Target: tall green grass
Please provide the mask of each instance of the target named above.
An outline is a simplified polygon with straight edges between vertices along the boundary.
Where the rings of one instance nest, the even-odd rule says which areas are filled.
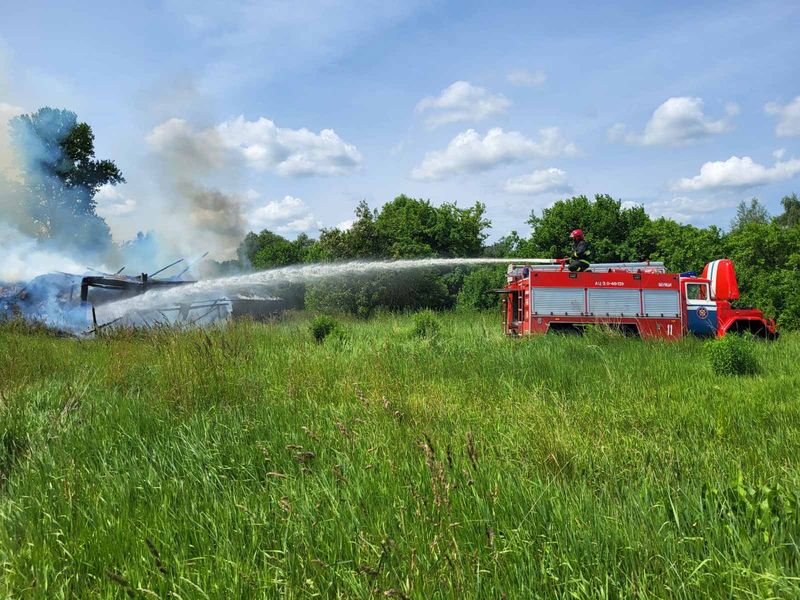
[[[119,333],[96,340],[63,339],[12,329],[0,330],[0,594],[10,598],[160,597],[188,598],[339,597],[623,598],[800,597],[800,371],[800,337],[755,346],[762,369],[753,377],[722,377],[712,372],[700,341],[648,342],[598,334],[513,340],[500,335],[497,314],[443,316],[436,337],[416,337],[411,317],[393,316],[343,323],[347,334],[316,343],[304,317],[270,325],[236,322],[224,328],[184,332]]]

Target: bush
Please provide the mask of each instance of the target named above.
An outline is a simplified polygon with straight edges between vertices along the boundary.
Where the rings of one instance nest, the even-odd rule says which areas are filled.
[[[711,366],[715,373],[722,375],[745,375],[757,373],[759,369],[758,361],[753,346],[754,342],[749,338],[741,335],[729,334],[721,338],[707,342],[706,349]]]
[[[321,315],[316,317],[311,321],[310,330],[313,336],[318,343],[322,343],[326,337],[341,329],[340,328],[339,323],[332,317],[325,315]]]
[[[439,319],[432,310],[424,310],[413,315],[413,322],[412,335],[421,338],[434,338],[439,332],[441,327]]]
[[[487,293],[493,289],[504,287],[505,266],[499,267],[482,267],[474,270],[464,277],[463,285],[457,296],[457,305],[459,309],[475,310],[496,309],[500,302],[500,294]]]

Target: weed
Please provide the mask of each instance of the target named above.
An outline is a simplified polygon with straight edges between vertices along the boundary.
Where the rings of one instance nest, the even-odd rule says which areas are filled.
[[[413,320],[412,335],[419,338],[426,339],[430,339],[434,338],[439,334],[441,327],[440,321],[436,314],[430,310],[423,310],[413,315]]]
[[[754,347],[754,342],[746,336],[730,334],[721,338],[710,340],[706,343],[706,349],[711,366],[715,373],[722,375],[750,375],[756,373],[760,370]]]
[[[312,335],[318,343],[322,343],[325,339],[327,337],[341,328],[337,320],[330,316],[326,315],[320,315],[313,318],[309,326]]]

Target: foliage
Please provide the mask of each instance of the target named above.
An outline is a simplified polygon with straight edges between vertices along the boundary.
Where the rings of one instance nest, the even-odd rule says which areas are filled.
[[[782,227],[792,228],[800,225],[800,200],[795,193],[794,193],[789,196],[784,196],[781,201],[783,209],[783,213],[775,218],[775,223]]]
[[[720,338],[710,340],[705,343],[709,361],[714,372],[720,375],[749,375],[757,373],[760,369],[753,345],[754,341],[742,335],[729,334]]]
[[[601,346],[579,336],[510,340],[501,335],[499,314],[440,314],[441,334],[431,345],[400,335],[413,326],[412,316],[390,314],[348,324],[350,344],[311,343],[306,318],[268,325],[246,322],[200,331],[149,331],[134,339],[122,336],[90,341],[3,332],[0,336],[0,439],[4,483],[0,484],[0,597],[149,598],[525,598],[534,595],[544,598],[796,598],[800,593],[797,553],[800,423],[800,336],[789,333],[773,344],[759,344],[764,377],[710,379],[702,343],[692,338],[668,343],[612,338]]]
[[[541,217],[532,212],[528,222],[532,229],[531,237],[526,246],[533,256],[541,255],[555,258],[567,256],[570,251],[569,232],[578,228],[583,229],[592,249],[591,261],[596,262],[615,262],[641,260],[648,257],[642,255],[641,248],[636,246],[634,232],[648,223],[649,219],[642,206],[622,208],[622,202],[604,194],[597,194],[592,202],[585,196],[578,196],[565,200],[559,200],[550,207],[543,210]]]
[[[240,263],[250,266],[258,270],[273,268],[297,263],[305,262],[310,249],[315,243],[305,234],[300,234],[295,240],[291,241],[268,230],[263,230],[257,234],[251,232],[247,234],[237,250]]]
[[[76,250],[103,252],[111,245],[111,236],[105,221],[96,214],[95,194],[102,185],[123,183],[125,178],[112,160],[95,160],[94,135],[89,125],[78,121],[74,112],[46,107],[34,113],[14,117],[9,124],[11,137],[22,163],[24,182],[19,195],[20,211],[24,216],[21,229],[37,238]]]
[[[412,335],[419,338],[428,339],[434,338],[439,334],[441,327],[440,322],[436,314],[429,310],[424,310],[413,314],[413,320]]]
[[[607,195],[597,194],[592,201],[583,195],[564,199],[530,217],[531,235],[525,239],[515,231],[489,245],[485,245],[487,222],[481,203],[465,210],[448,203],[436,208],[428,201],[399,196],[379,209],[371,209],[366,202],[360,202],[351,229],[323,229],[318,242],[302,234],[294,242],[268,231],[248,234],[239,249],[240,263],[261,269],[304,262],[341,260],[413,258],[431,256],[456,257],[563,257],[569,250],[568,232],[578,227],[583,228],[592,248],[593,262],[661,260],[671,272],[701,271],[707,262],[727,256],[735,262],[742,298],[739,304],[760,307],[784,329],[800,329],[800,202],[795,194],[782,198],[784,212],[771,220],[757,198],[742,204],[732,230],[726,233],[716,226],[700,227],[680,223],[665,217],[651,219],[640,206],[629,207]],[[501,269],[471,270],[465,266],[445,270],[386,274],[307,285],[305,302],[309,309],[369,316],[377,309],[403,310],[424,308],[445,309],[453,307],[488,308],[496,306],[497,297],[481,294],[502,284]]]
[[[445,203],[437,207],[426,200],[414,199],[401,194],[379,210],[371,210],[363,200],[356,210],[356,220],[348,230],[331,229],[323,230],[320,237],[321,254],[331,260],[370,258],[383,258],[394,259],[433,256],[477,256],[482,252],[486,229],[490,223],[484,219],[485,206],[479,203],[470,208],[460,209],[454,204]]]
[[[475,309],[479,310],[497,308],[500,301],[500,294],[490,293],[490,290],[502,288],[504,283],[505,267],[500,266],[496,267],[483,267],[472,270],[463,280],[463,284],[457,296],[457,306],[461,309]]]
[[[330,316],[326,315],[320,315],[315,317],[314,317],[310,323],[309,328],[315,340],[319,343],[323,342],[325,338],[335,332],[340,326],[337,320]]]
[[[310,283],[306,287],[305,305],[307,309],[315,311],[346,313],[368,318],[377,308],[385,308],[391,310],[414,310],[422,308],[441,310],[452,307],[453,297],[446,284],[448,275],[440,275],[436,270],[418,270],[372,273],[368,275],[356,276],[345,279],[331,279]]]
[[[752,223],[759,224],[765,224],[769,222],[769,214],[766,208],[762,205],[758,199],[754,197],[748,203],[741,201],[738,205],[736,215],[731,224],[731,230],[734,231]]]

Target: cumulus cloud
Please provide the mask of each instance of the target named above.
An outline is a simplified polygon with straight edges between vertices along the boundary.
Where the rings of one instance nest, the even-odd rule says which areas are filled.
[[[94,198],[97,203],[97,213],[103,218],[124,216],[132,213],[137,209],[137,204],[135,200],[129,198],[114,186],[107,184],[100,187]]]
[[[336,225],[336,229],[338,229],[342,231],[346,231],[350,230],[353,226],[356,220],[352,219],[348,219],[341,222]]]
[[[525,194],[532,195],[550,192],[570,192],[572,189],[567,180],[567,175],[565,171],[557,168],[547,168],[549,169],[536,170],[529,174],[510,178],[504,184],[503,189],[507,192],[517,194]]]
[[[437,96],[423,98],[417,105],[415,110],[418,114],[427,113],[426,124],[431,128],[450,123],[464,121],[479,121],[503,113],[512,103],[501,94],[492,94],[483,87],[475,86],[466,81],[456,81],[445,89]]]
[[[697,142],[732,129],[732,118],[739,113],[739,108],[734,104],[727,104],[724,118],[713,120],[704,114],[702,98],[688,97],[671,97],[656,109],[641,133],[629,131],[624,123],[616,123],[608,131],[608,136],[611,141],[624,141],[631,144],[650,145],[683,145]]]
[[[430,152],[426,154],[422,162],[411,171],[411,178],[422,180],[435,180],[458,174],[482,172],[502,164],[508,164],[532,158],[545,158],[576,155],[578,150],[575,144],[567,141],[557,127],[543,129],[539,130],[539,140],[535,141],[516,131],[506,132],[499,128],[490,129],[483,137],[473,129],[466,130],[453,138],[444,150]]]
[[[351,172],[361,164],[362,156],[354,145],[345,142],[331,129],[323,129],[318,134],[305,128],[298,129],[282,128],[269,119],[262,117],[255,121],[247,121],[242,115],[206,129],[197,130],[184,120],[173,118],[155,127],[146,138],[152,148],[181,162],[212,168],[220,168],[230,165],[243,165],[258,171],[269,171],[284,176],[341,175]]]
[[[508,82],[517,86],[525,86],[532,87],[541,85],[546,81],[547,77],[546,73],[542,71],[537,71],[533,72],[523,69],[516,69],[509,71],[507,78]]]
[[[675,185],[675,189],[688,191],[753,187],[770,183],[789,179],[800,173],[800,159],[794,159],[776,162],[774,166],[768,167],[755,162],[750,156],[741,157],[733,156],[727,160],[706,162],[701,166],[699,174],[693,177],[680,179]]]
[[[287,195],[283,199],[272,201],[255,208],[249,213],[248,220],[251,226],[258,230],[267,229],[282,234],[306,233],[316,231],[321,227],[321,223],[315,218],[311,210],[302,199]]]
[[[684,196],[680,196],[671,199],[652,202],[646,205],[647,212],[654,217],[667,217],[682,222],[689,222],[710,213],[736,206],[738,199],[732,199],[722,200],[718,198],[692,198]]]
[[[785,105],[781,105],[775,102],[770,102],[765,105],[765,112],[770,115],[778,117],[778,121],[775,132],[778,137],[789,137],[800,136],[800,96],[797,96],[794,100]]]

